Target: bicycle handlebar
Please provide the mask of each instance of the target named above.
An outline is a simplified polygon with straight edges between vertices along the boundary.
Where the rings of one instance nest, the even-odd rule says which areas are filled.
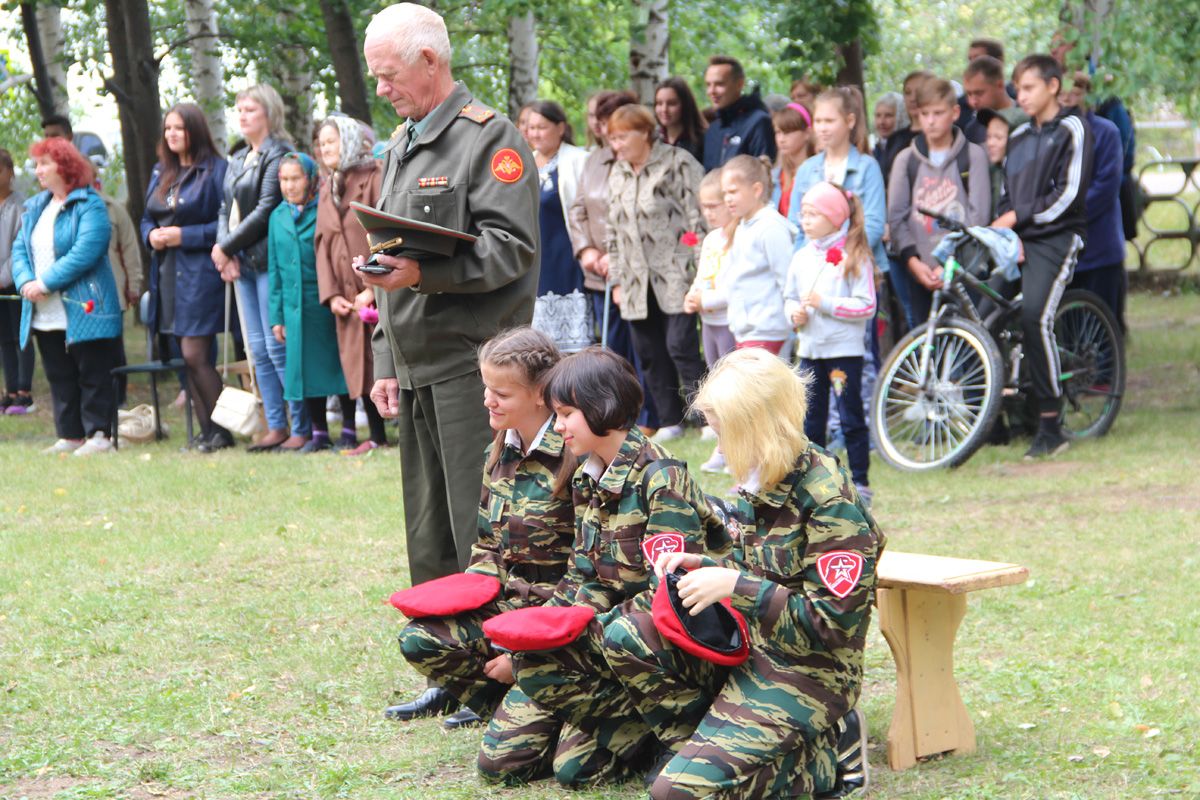
[[[917,211],[922,214],[933,219],[939,226],[945,230],[953,232],[966,232],[967,226],[962,223],[939,214],[930,210],[918,207]]]

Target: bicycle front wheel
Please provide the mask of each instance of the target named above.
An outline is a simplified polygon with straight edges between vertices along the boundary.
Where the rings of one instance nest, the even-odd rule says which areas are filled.
[[[1123,341],[1116,318],[1104,302],[1094,293],[1084,290],[1071,290],[1064,294],[1055,318],[1055,335],[1059,353],[1063,394],[1063,430],[1069,437],[1076,439],[1102,436],[1110,429],[1120,409],[1125,383],[1125,358]]]
[[[937,322],[926,369],[922,372],[922,359],[929,323],[922,324],[905,336],[889,355],[880,371],[872,402],[871,426],[879,454],[890,464],[902,470],[919,471],[958,466],[966,461],[985,441],[999,413],[1004,383],[1003,359],[993,338],[980,326],[970,320],[954,317]]]

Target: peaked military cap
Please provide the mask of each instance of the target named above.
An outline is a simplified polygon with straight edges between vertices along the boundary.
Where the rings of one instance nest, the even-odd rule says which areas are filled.
[[[459,242],[475,243],[477,236],[424,222],[391,214],[358,202],[351,202],[351,206],[367,234],[372,255],[367,264],[377,264],[375,257],[381,253],[395,257],[407,257],[417,260],[433,257],[447,257],[453,255]]]

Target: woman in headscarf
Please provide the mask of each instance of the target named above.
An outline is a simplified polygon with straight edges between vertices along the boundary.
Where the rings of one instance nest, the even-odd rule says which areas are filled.
[[[335,318],[338,351],[351,402],[342,409],[343,429],[336,447],[351,448],[350,455],[360,455],[387,444],[384,422],[369,396],[373,381],[373,363],[370,335],[376,319],[374,290],[366,286],[351,265],[355,255],[369,256],[369,242],[349,203],[356,201],[373,207],[378,199],[381,175],[378,161],[373,157],[374,133],[366,124],[347,116],[336,114],[323,121],[318,133],[319,156],[329,175],[320,189],[315,235],[316,267],[320,302],[328,306]],[[360,445],[357,441],[354,402],[362,397],[371,437]]]
[[[284,398],[290,402],[302,402],[312,422],[312,439],[297,449],[306,454],[331,448],[324,409],[328,395],[346,396],[347,390],[337,353],[333,315],[319,301],[314,246],[319,180],[317,164],[306,154],[291,152],[281,159],[278,176],[283,202],[271,213],[268,238],[269,307],[271,330],[276,341],[285,346]]]

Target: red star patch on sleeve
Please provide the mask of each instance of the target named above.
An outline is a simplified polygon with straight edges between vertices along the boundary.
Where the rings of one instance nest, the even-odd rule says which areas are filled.
[[[826,553],[820,556],[817,561],[818,576],[829,591],[840,599],[845,598],[856,588],[861,577],[864,563],[863,556],[856,552],[841,550]]]
[[[683,535],[678,533],[659,533],[644,540],[641,545],[647,566],[652,566],[663,553],[685,552],[685,540]]]
[[[491,161],[491,172],[496,179],[504,183],[514,183],[520,179],[524,172],[523,160],[518,152],[511,148],[503,148],[494,154]]]

